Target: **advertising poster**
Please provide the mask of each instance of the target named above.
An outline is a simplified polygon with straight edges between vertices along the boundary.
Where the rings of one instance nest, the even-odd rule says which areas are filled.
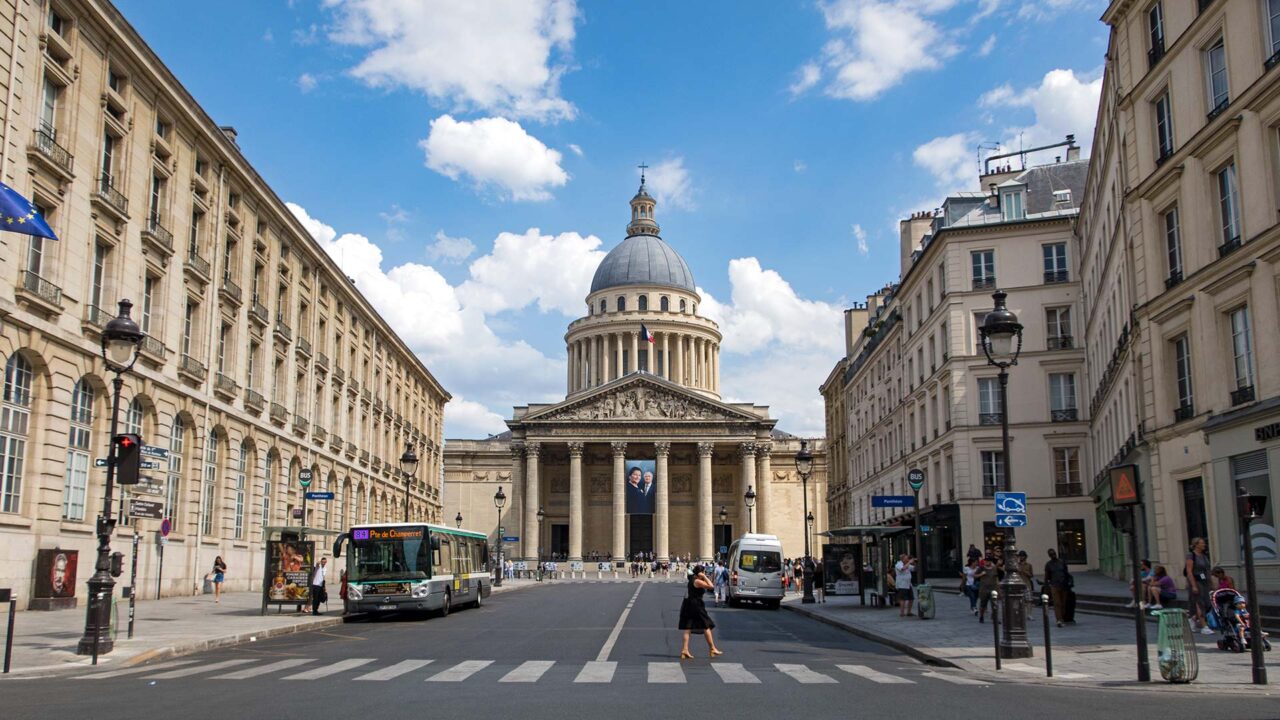
[[[309,582],[314,563],[314,541],[267,541],[266,577],[264,584],[267,603],[284,604],[295,604],[309,602]]]
[[[829,593],[837,595],[858,595],[860,590],[861,560],[861,544],[829,544],[824,546],[824,573]]]
[[[70,598],[75,596],[78,555],[77,550],[43,549],[37,551],[34,593],[36,598]]]
[[[656,476],[656,462],[652,460],[627,460],[625,464],[626,470],[625,484],[626,500],[626,513],[637,515],[651,515],[655,513],[655,507],[656,487],[659,480]]]

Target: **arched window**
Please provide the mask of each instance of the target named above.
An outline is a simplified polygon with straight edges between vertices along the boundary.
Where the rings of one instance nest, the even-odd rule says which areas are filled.
[[[276,456],[269,455],[267,459],[267,464],[265,469],[262,500],[261,517],[261,524],[264,534],[263,539],[266,540],[266,529],[270,524],[271,518],[272,496],[272,484],[271,477],[273,477],[275,472]]]
[[[663,312],[669,312],[669,298],[666,296],[662,296],[660,299],[660,310]]]
[[[233,538],[242,540],[244,536],[246,473],[252,451],[252,447],[248,440],[242,440],[238,452],[235,468],[235,472],[232,479],[233,493]]]
[[[603,315],[607,310],[607,300],[602,298],[600,301],[600,311]]]
[[[640,295],[638,298],[638,310],[643,312],[648,310],[648,300],[647,295]]]
[[[626,308],[626,300],[625,296],[619,296],[617,299],[617,312],[625,312]]]
[[[219,439],[215,431],[210,431],[207,436],[203,480],[200,533],[207,536],[212,535],[215,525],[214,518],[218,454]]]
[[[681,299],[679,303],[679,310],[682,314],[686,312],[686,299]]]
[[[4,422],[0,422],[0,512],[19,513],[20,506],[26,442],[32,395],[33,373],[30,363],[20,355],[12,355],[6,363],[4,385],[2,398]]]
[[[140,398],[135,397],[127,408],[124,420],[124,432],[142,435],[143,429],[144,408]]]
[[[93,388],[84,378],[77,382],[72,391],[62,515],[63,519],[75,521],[84,521],[90,459],[94,393]]]
[[[178,517],[180,490],[183,468],[185,445],[185,424],[181,417],[175,416],[170,427],[168,467],[168,482],[166,490],[166,511],[171,522],[176,526]]]

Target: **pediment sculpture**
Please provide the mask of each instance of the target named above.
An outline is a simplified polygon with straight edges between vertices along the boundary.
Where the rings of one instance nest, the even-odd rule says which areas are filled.
[[[697,420],[730,419],[728,415],[709,405],[685,396],[659,389],[647,387],[633,387],[620,390],[582,404],[567,408],[546,417],[547,420],[605,420],[614,419],[635,420],[658,419]]]

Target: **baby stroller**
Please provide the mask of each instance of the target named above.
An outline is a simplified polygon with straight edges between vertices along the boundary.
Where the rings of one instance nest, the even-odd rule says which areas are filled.
[[[1213,592],[1211,597],[1212,617],[1221,633],[1221,637],[1217,642],[1218,649],[1242,653],[1252,646],[1254,629],[1253,620],[1244,608],[1246,598],[1236,590],[1229,588],[1223,588]],[[1265,632],[1259,632],[1265,650],[1269,651],[1271,647]]]

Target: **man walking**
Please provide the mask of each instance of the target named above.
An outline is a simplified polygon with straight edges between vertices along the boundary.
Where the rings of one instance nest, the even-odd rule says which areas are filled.
[[[321,558],[320,562],[314,569],[311,576],[309,584],[311,602],[313,615],[320,615],[319,608],[321,604],[327,601],[325,584],[327,558]]]
[[[912,585],[913,573],[915,569],[915,561],[909,554],[903,553],[894,567],[894,581],[900,612],[900,618],[911,615],[913,602]]]
[[[1051,595],[1054,612],[1058,627],[1062,627],[1067,619],[1067,599],[1070,587],[1070,574],[1066,562],[1060,559],[1054,549],[1048,549],[1049,561],[1045,564],[1043,586],[1048,587]]]
[[[727,599],[727,592],[729,577],[727,568],[721,562],[717,561],[714,570],[714,584],[715,598],[717,606],[723,606]]]

